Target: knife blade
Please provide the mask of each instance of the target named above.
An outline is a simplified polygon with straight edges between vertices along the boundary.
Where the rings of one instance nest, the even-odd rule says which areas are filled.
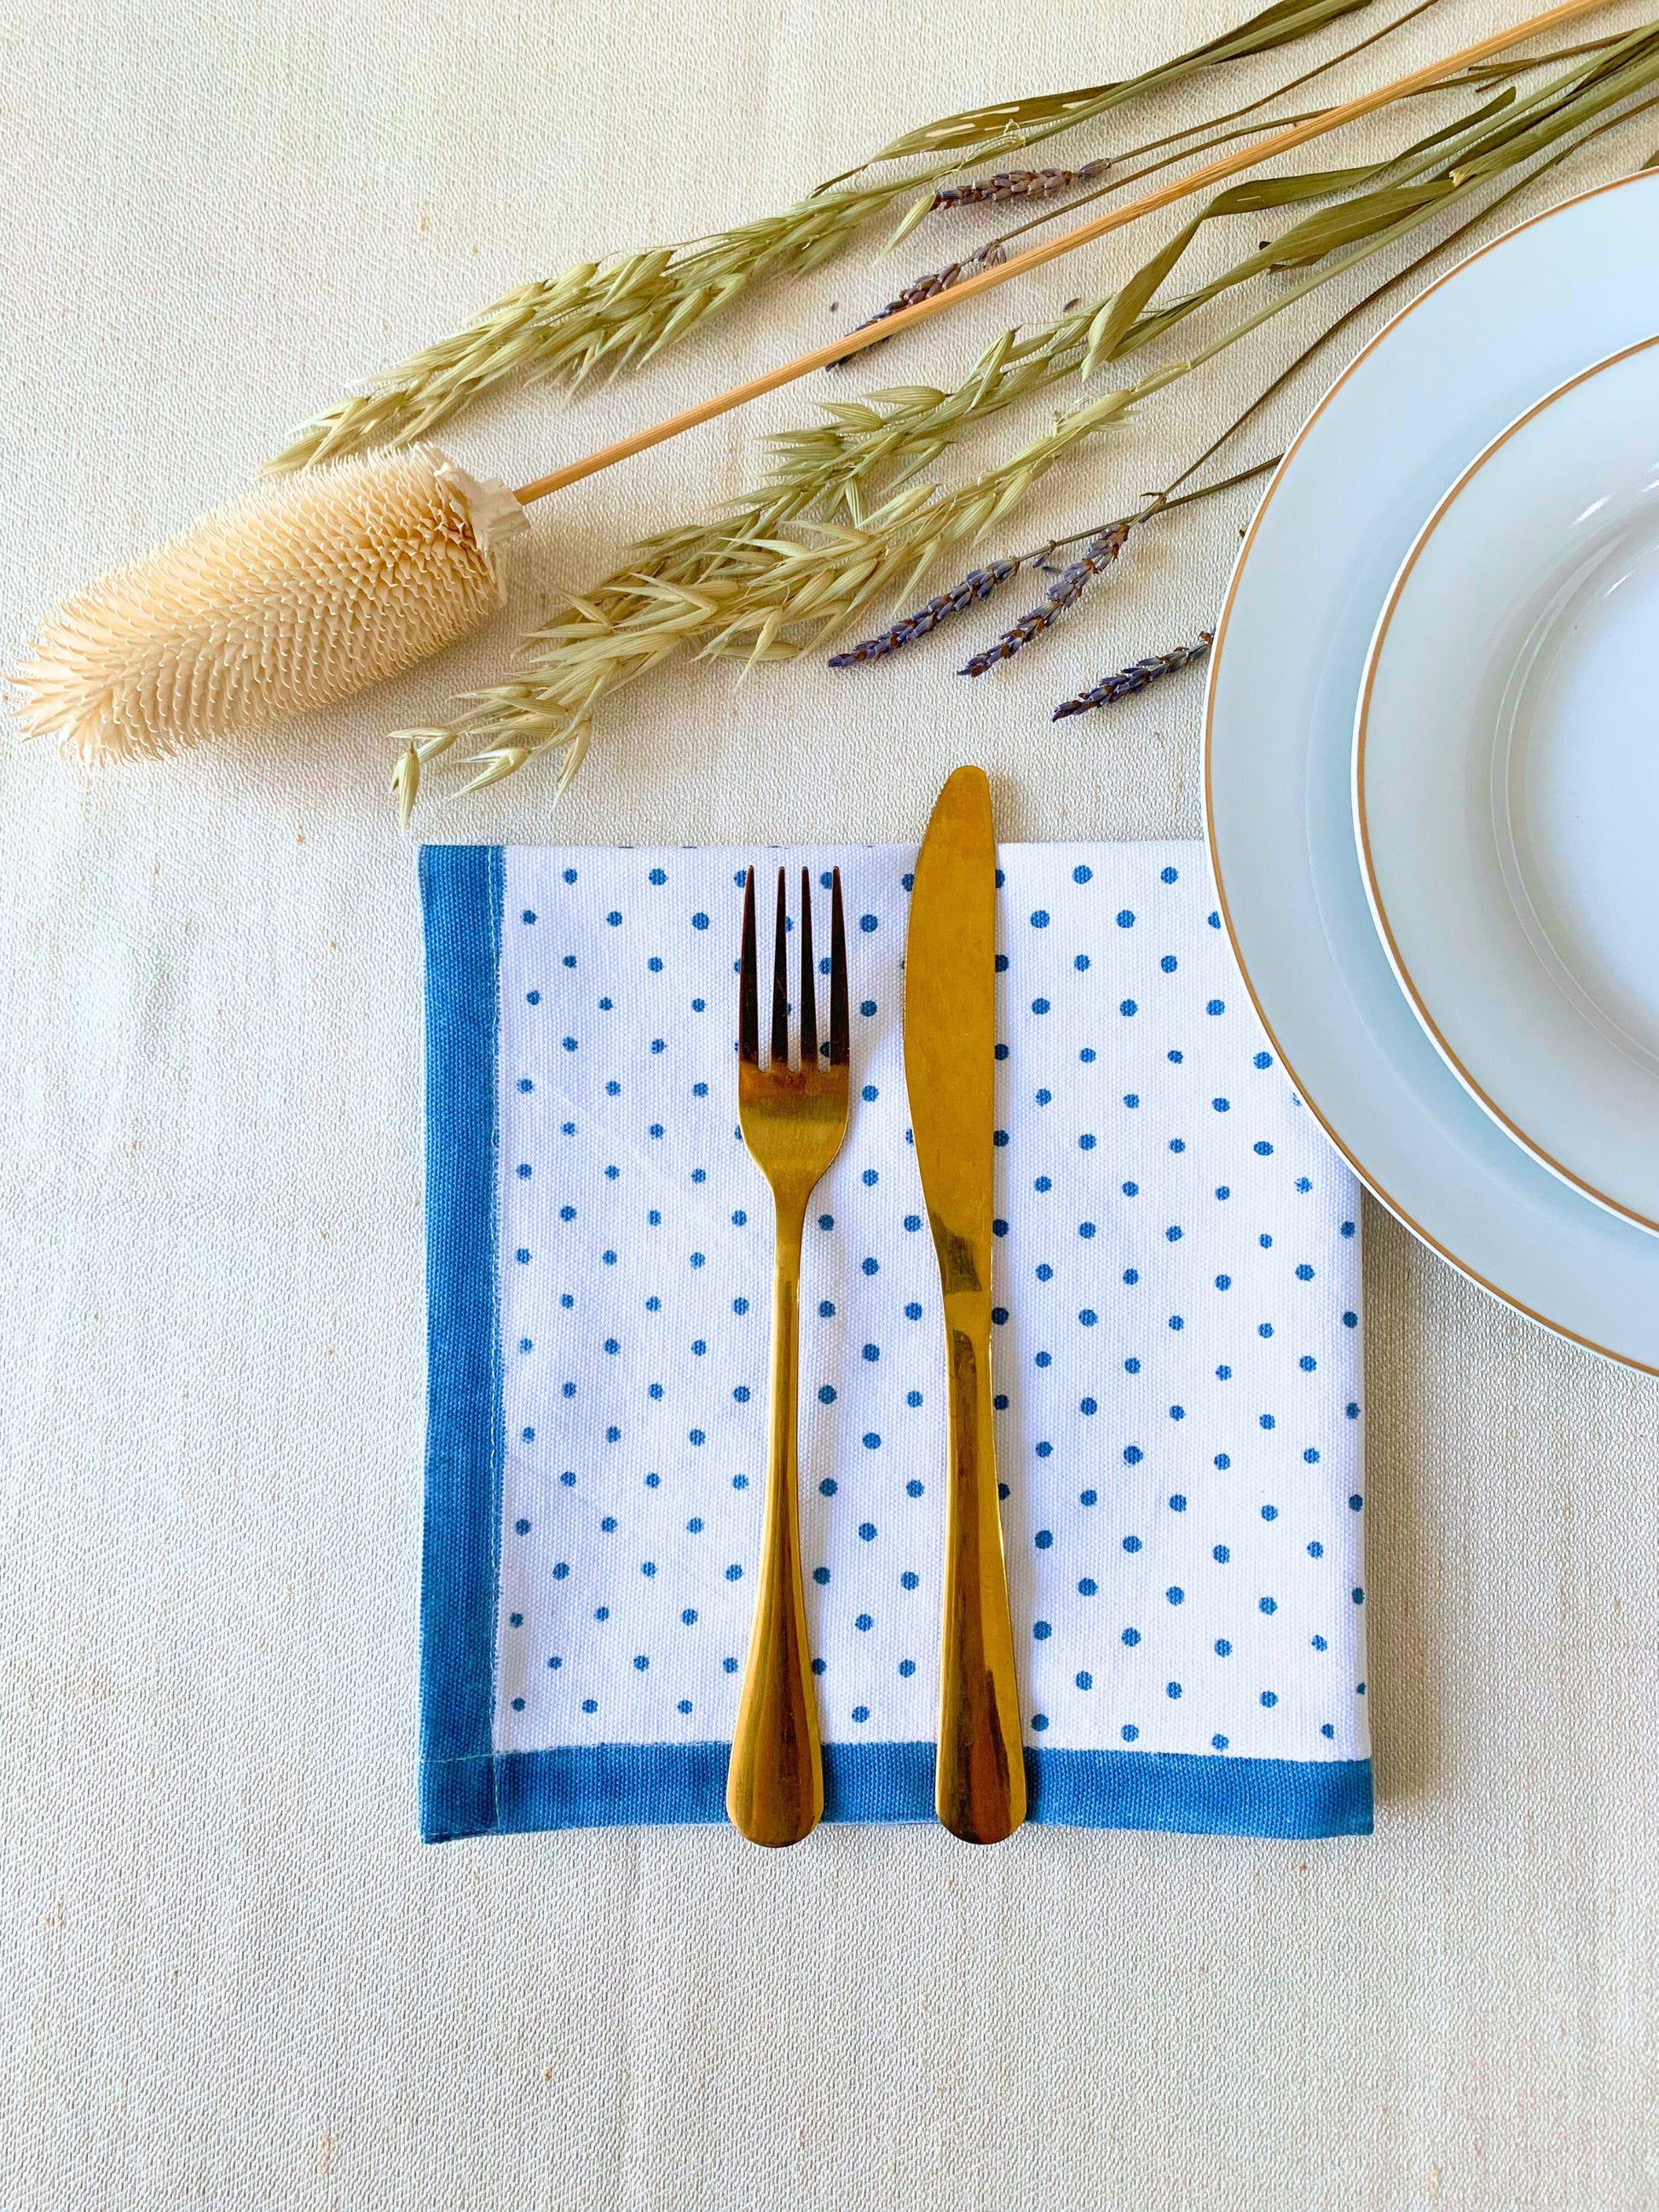
[[[988,781],[981,769],[963,766],[950,776],[934,807],[915,866],[907,938],[903,1030],[906,1077],[915,1149],[941,1278],[949,1429],[936,1808],[942,1825],[966,1842],[1002,1841],[1025,1820],[1027,1795],[995,1457],[990,1369],[995,1009],[996,848]]]

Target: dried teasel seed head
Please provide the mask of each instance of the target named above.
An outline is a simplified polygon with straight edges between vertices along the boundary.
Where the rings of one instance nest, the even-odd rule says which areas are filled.
[[[527,524],[504,486],[477,483],[434,449],[332,465],[258,490],[210,514],[146,557],[113,570],[70,600],[41,626],[29,662],[13,680],[28,696],[19,718],[30,734],[53,734],[89,765],[166,755],[206,738],[336,702],[422,661],[477,628],[501,603],[491,546]]]

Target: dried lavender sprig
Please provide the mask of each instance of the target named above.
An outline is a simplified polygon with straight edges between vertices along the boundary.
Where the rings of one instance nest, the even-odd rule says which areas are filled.
[[[1478,154],[1483,144],[1479,137],[1455,149],[1462,166],[1449,170],[1446,180],[1453,197],[1438,200],[1442,208],[1455,204],[1455,198],[1507,157],[1506,141],[1516,138],[1524,148],[1528,136],[1537,144],[1547,145],[1571,125],[1560,121],[1563,115],[1570,118],[1574,106],[1593,99],[1588,112],[1592,116],[1615,106],[1652,82],[1656,70],[1656,33],[1645,26],[1625,37],[1609,65],[1552,83],[1540,93],[1510,111],[1494,135],[1495,145]],[[1121,538],[1097,566],[1088,559],[1098,549],[1092,544],[1083,559],[1065,572],[1042,606],[1036,607],[982,652],[973,656],[958,672],[975,678],[1012,657],[1051,626],[1060,611],[1073,602],[1121,548]],[[1292,364],[1170,486],[1171,490],[1223,444],[1349,317],[1344,316],[1313,342]],[[1236,334],[1284,308],[1284,296],[1236,327]],[[1183,368],[1183,374],[1208,356],[1209,349],[1200,349]],[[1522,125],[1528,111],[1541,111],[1542,120]],[[1387,227],[1371,240],[1368,250],[1374,250],[1388,234]],[[1349,310],[1349,316],[1359,312],[1363,301]],[[1183,302],[1181,313],[1188,312],[1193,302]],[[1626,118],[1643,111],[1641,107],[1626,112]],[[1443,251],[1449,241],[1443,239],[1436,251]],[[1317,217],[1304,227],[1316,228]],[[1380,191],[1376,198],[1386,200],[1387,194]]]
[[[1061,190],[1104,176],[1114,165],[1109,158],[1093,159],[1075,168],[1053,167],[1004,171],[956,185],[945,186],[934,193],[929,211],[1047,198]]]
[[[1002,559],[968,573],[957,585],[878,635],[828,659],[828,666],[841,668],[880,659],[937,628],[942,622],[986,599],[1035,556],[1029,555]]]
[[[1311,121],[1326,110],[1310,110],[1251,122],[1236,129],[1212,131],[1139,167],[1125,166],[1187,134],[1175,133],[1109,160],[1094,161],[1076,170],[1011,171],[983,180],[986,189],[981,196],[973,183],[958,188],[945,187],[916,201],[889,244],[895,245],[921,219],[942,206],[966,204],[978,196],[988,201],[1019,198],[1045,198],[1065,185],[1091,185],[1060,208],[1045,208],[981,244],[974,256],[918,280],[857,329],[897,313],[904,307],[945,290],[976,271],[1006,259],[1008,251],[1026,235],[1098,199],[1201,154],[1261,131]],[[1617,40],[1603,40],[1564,50],[1558,55],[1506,59],[1490,67],[1499,77],[1516,78],[1547,61],[1582,53],[1598,54]],[[1418,4],[1387,29],[1360,43],[1363,48],[1438,2],[1418,0]],[[1233,112],[1247,116],[1280,95],[1273,93]],[[1425,90],[1435,94],[1465,80],[1457,76]],[[1432,147],[1448,134],[1442,132],[1425,143]],[[992,188],[1006,184],[1015,188],[1004,194]],[[1022,184],[1024,179],[1040,180],[1036,188]],[[1095,365],[1092,359],[1085,365],[1085,374]],[[1378,164],[1378,176],[1390,165]],[[1350,183],[1358,172],[1348,172]]]
[[[988,647],[973,656],[957,673],[973,678],[1012,658],[1055,622],[1061,612],[1078,599],[1091,582],[1116,560],[1139,517],[1122,520],[1091,542],[1079,558],[1066,566],[1038,606],[1030,610]]]
[[[1061,208],[1044,210],[988,241],[988,246],[1008,250],[1020,239],[1111,192],[1115,192],[1199,155],[1261,131],[1280,129],[1310,119],[1322,110],[1309,110],[1253,122],[1240,129],[1220,131],[1214,126],[1250,113],[1346,58],[1345,54],[1257,100],[1188,133],[1173,133],[1120,155],[1115,162],[1087,165],[1075,173],[1012,173],[1071,175],[1077,183],[1092,182],[1095,187]],[[1482,84],[1515,78],[1555,62],[1602,52],[1618,41],[1614,37],[1589,41],[1535,56],[1509,58],[1459,73],[1423,90],[1425,97],[1443,94],[1467,84]],[[1438,0],[1419,0],[1419,5],[1349,52],[1358,52],[1437,3]],[[1152,161],[1140,158],[1184,137],[1193,141]],[[1087,172],[1095,166],[1114,173],[1108,182],[1096,182]],[[926,213],[951,204],[943,191],[926,207]],[[1210,131],[1210,137],[1196,137],[1198,131]]]
[[[1213,632],[1200,630],[1196,641],[1141,660],[1103,678],[1085,691],[1056,705],[1051,719],[1057,720],[1123,699],[1206,657],[1212,642]]]
[[[916,279],[872,315],[854,327],[860,331],[884,320],[913,306],[955,287],[965,279],[1000,263],[1006,257],[1006,250],[999,241],[992,241],[975,252]],[[860,354],[827,365],[833,369],[845,367],[849,360],[864,358],[889,341],[884,340],[861,349]]]
[[[1175,495],[1158,495],[1134,515],[1095,524],[1002,558],[966,574],[958,583],[872,637],[830,658],[827,665],[838,668],[879,660],[935,629],[943,622],[987,599],[1006,580],[1065,545],[1085,540],[1103,540],[1115,529],[1134,527],[1152,516],[1203,500],[1260,477],[1277,466],[1282,455],[1275,454],[1201,489]]]
[[[569,617],[529,639],[524,672],[473,696],[457,728],[483,749],[474,763],[492,782],[536,752],[557,750],[567,769],[591,737],[594,711],[606,698],[678,652],[771,660],[795,656],[853,618],[888,586],[916,576],[949,547],[969,545],[1010,512],[1064,452],[1109,427],[1129,407],[1193,373],[1302,298],[1486,185],[1489,165],[1474,168],[1462,148],[1464,181],[1336,253],[1180,362],[1065,416],[1052,432],[1001,465],[949,492],[911,483],[848,527],[817,524],[828,543],[689,528],[659,538],[688,580],[682,584],[652,568],[621,573],[571,606]],[[1499,150],[1504,163],[1527,162],[1527,174],[1486,201],[1480,221],[1599,137],[1659,105],[1659,91],[1611,116],[1604,85],[1588,115],[1604,118],[1586,130],[1571,115],[1559,131],[1572,134],[1536,161],[1537,131],[1516,151],[1505,136]],[[1612,98],[1629,99],[1630,72]],[[1462,234],[1455,230],[1440,239],[1441,253]],[[801,516],[811,503],[802,499],[790,511]]]

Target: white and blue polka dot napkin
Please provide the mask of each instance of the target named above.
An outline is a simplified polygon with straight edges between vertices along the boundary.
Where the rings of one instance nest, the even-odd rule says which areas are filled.
[[[945,1429],[938,1279],[908,1127],[900,1019],[911,848],[564,850],[431,846],[421,856],[428,944],[429,1418],[422,1606],[422,1830],[430,1838],[573,1825],[722,1820],[726,1759],[748,1637],[763,1486],[771,1231],[770,1198],[735,1128],[736,964],[745,865],[842,868],[849,923],[854,1102],[847,1141],[811,1207],[803,1285],[801,1511],[830,1819],[929,1820],[938,1684]],[[1231,961],[1198,845],[1005,846],[1001,860],[995,1383],[1005,1520],[1035,1820],[1297,1837],[1369,1831],[1371,1790],[1364,1702],[1358,1188],[1274,1062]]]

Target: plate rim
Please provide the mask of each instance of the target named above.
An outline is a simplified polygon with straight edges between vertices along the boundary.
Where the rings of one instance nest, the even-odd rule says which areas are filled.
[[[1431,1012],[1398,944],[1377,877],[1366,803],[1364,770],[1374,687],[1394,616],[1417,562],[1467,487],[1513,437],[1574,390],[1628,360],[1659,348],[1659,331],[1601,358],[1554,387],[1510,422],[1473,459],[1433,508],[1406,556],[1383,603],[1368,648],[1355,710],[1352,769],[1354,822],[1360,866],[1371,915],[1398,983],[1418,1019],[1454,1074],[1486,1112],[1531,1157],[1592,1202],[1647,1231],[1659,1233],[1659,1218],[1620,1200],[1556,1158],[1495,1101],[1464,1063]]]
[[[1644,1360],[1553,1320],[1466,1262],[1422,1225],[1346,1144],[1304,1082],[1268,1017],[1243,953],[1227,896],[1215,827],[1212,781],[1217,681],[1237,592],[1258,532],[1290,467],[1314,428],[1356,371],[1395,329],[1462,271],[1514,237],[1551,221],[1565,210],[1633,185],[1653,183],[1653,172],[1636,171],[1589,187],[1512,226],[1458,261],[1417,294],[1363,346],[1322,395],[1288,444],[1245,531],[1216,623],[1205,703],[1201,769],[1205,842],[1224,931],[1243,982],[1258,1018],[1303,1101],[1329,1140],[1374,1197],[1427,1248],[1499,1302],[1557,1336],[1635,1371],[1659,1376],[1659,1360]]]

